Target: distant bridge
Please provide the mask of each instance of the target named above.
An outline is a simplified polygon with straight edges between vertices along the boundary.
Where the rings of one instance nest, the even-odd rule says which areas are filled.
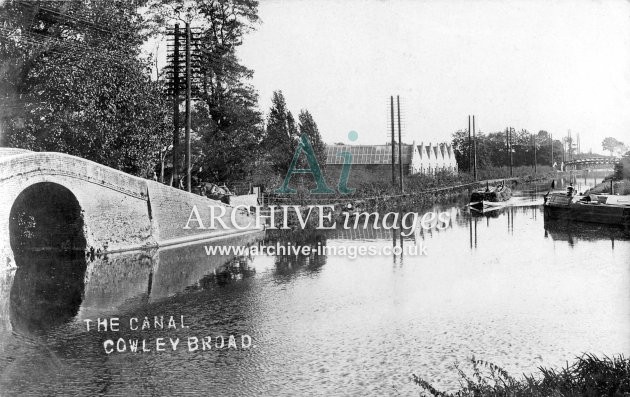
[[[133,176],[100,164],[74,156],[53,152],[34,152],[20,149],[0,148],[0,269],[16,267],[14,255],[18,251],[29,248],[78,251],[84,250],[90,253],[104,253],[165,246],[260,231],[256,229],[239,230],[218,228],[213,230],[182,229],[190,215],[192,206],[196,205],[202,220],[209,219],[210,211],[214,208],[225,204],[167,186],[160,183]],[[227,207],[226,216],[231,215],[232,207]],[[240,219],[239,224],[247,224],[246,220]],[[237,219],[246,215],[238,214]]]
[[[591,158],[587,158],[577,159],[565,162],[565,167],[571,167],[574,169],[597,168],[612,168],[616,163],[620,162],[620,159],[612,157],[593,157]],[[598,166],[610,166],[608,167],[596,167]]]

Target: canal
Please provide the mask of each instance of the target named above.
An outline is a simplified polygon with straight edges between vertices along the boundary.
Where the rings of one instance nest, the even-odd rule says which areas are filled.
[[[341,255],[207,255],[202,244],[152,252],[138,252],[86,259],[81,255],[35,251],[19,255],[17,270],[0,275],[0,395],[373,395],[417,395],[418,388],[409,381],[412,372],[449,391],[458,388],[457,364],[465,370],[467,358],[474,357],[497,364],[515,376],[536,371],[539,366],[561,367],[583,353],[630,355],[630,238],[620,229],[589,225],[544,224],[541,199],[548,186],[521,185],[510,205],[487,214],[471,214],[465,206],[465,196],[420,212],[447,212],[452,216],[449,226],[404,237],[390,231],[338,231],[292,240],[293,245],[348,247],[371,246],[388,254],[360,256],[354,259]],[[291,241],[266,238],[261,241],[253,237],[215,242],[215,246],[287,245]],[[394,246],[424,246],[427,255],[395,254],[384,248]],[[100,319],[118,318],[119,328],[98,331],[94,325]],[[131,353],[129,340],[145,340],[148,352]],[[201,350],[201,339],[211,335],[211,349]],[[199,338],[198,350],[188,348],[188,338]],[[165,351],[156,351],[156,339],[165,338]],[[151,324],[145,329],[138,329],[146,316]],[[125,352],[117,351],[119,338],[123,340]],[[237,346],[226,347],[232,334]],[[171,339],[181,341],[173,351]],[[164,317],[162,328],[154,319]],[[94,321],[88,331],[85,319]],[[171,315],[175,326],[166,326]],[[220,335],[226,344],[217,347]],[[103,344],[110,339],[109,351]]]

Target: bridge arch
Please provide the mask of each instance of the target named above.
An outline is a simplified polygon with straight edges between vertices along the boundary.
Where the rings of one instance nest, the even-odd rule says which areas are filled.
[[[78,251],[84,254],[86,247],[86,242],[82,209],[75,195],[67,188],[59,184],[51,182],[40,182],[31,185],[21,191],[14,201],[9,214],[9,232],[11,249],[16,254],[34,250],[45,251]]]
[[[95,253],[153,244],[155,240],[152,235],[152,223],[148,213],[148,196],[147,181],[90,161],[66,154],[49,152],[33,152],[21,150],[8,150],[0,148],[0,226],[0,230],[5,230],[0,235],[0,268],[11,268],[16,266],[12,248],[15,244],[9,237],[8,231],[16,225],[11,226],[15,210],[13,206],[16,201],[21,202],[25,198],[29,201],[36,200],[38,195],[47,196],[52,200],[57,200],[62,209],[67,207],[70,203],[81,210],[86,250]],[[48,205],[43,200],[40,205]],[[49,206],[49,210],[56,211]],[[70,216],[69,212],[64,216]]]
[[[84,294],[84,282],[87,265],[85,228],[82,208],[75,194],[68,188],[58,183],[47,181],[36,181],[21,190],[12,203],[9,214],[9,237],[10,247],[13,252],[16,269],[9,294],[9,317],[12,330],[27,334],[43,331],[53,326],[63,323],[77,314]]]

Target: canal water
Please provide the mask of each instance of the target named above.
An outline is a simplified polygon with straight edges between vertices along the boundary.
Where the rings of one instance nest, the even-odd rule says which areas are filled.
[[[517,186],[519,196],[511,200],[510,205],[487,214],[470,213],[463,197],[419,212],[448,212],[452,220],[445,229],[425,231],[406,237],[385,230],[343,231],[292,240],[298,246],[361,247],[424,246],[427,255],[398,254],[366,255],[354,259],[341,255],[224,255],[207,256],[203,245],[191,245],[175,249],[114,255],[98,258],[35,252],[19,256],[17,270],[0,276],[0,395],[277,395],[418,395],[418,388],[409,379],[415,373],[441,389],[452,390],[458,387],[457,365],[466,371],[469,357],[490,361],[516,376],[535,372],[539,366],[561,367],[583,353],[630,355],[630,238],[620,229],[589,225],[544,224],[541,199],[548,186]],[[290,240],[252,237],[215,242],[214,246],[288,245]],[[118,318],[119,329],[95,330],[97,319]],[[145,340],[147,352],[130,352],[130,340]],[[201,339],[211,336],[210,349],[202,350]],[[197,350],[187,347],[188,337],[199,341]],[[158,338],[165,338],[165,351],[156,351]],[[146,316],[149,320],[147,329],[140,328]],[[174,351],[170,339],[181,341]],[[230,334],[236,343],[228,347]],[[85,320],[93,321],[89,331]]]

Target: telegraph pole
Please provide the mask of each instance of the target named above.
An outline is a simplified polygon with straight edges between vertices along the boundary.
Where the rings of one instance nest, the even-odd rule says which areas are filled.
[[[536,143],[536,136],[533,134],[532,134],[534,150],[534,171],[535,175],[537,171],[537,160]]]
[[[513,128],[511,127],[509,127],[509,145],[510,149],[509,149],[510,169],[510,177],[513,177],[513,162],[512,143],[512,132]]]
[[[394,101],[393,96],[390,96],[391,123],[391,161],[392,181],[392,185],[395,186],[395,138],[394,115]]]
[[[508,131],[508,127],[505,127],[505,166],[509,168],[510,162],[510,134]]]
[[[477,150],[476,141],[475,120],[475,115],[473,115],[472,118],[472,122],[473,142],[473,173],[474,179],[476,182],[477,178],[477,161],[476,148]]]
[[[569,135],[569,158],[572,163],[573,160],[573,143],[571,130],[568,131]],[[570,179],[571,181],[573,176],[571,172],[570,171]]]
[[[173,135],[173,143],[172,156],[173,166],[172,175],[173,183],[177,184],[179,179],[178,175],[179,155],[179,96],[180,98],[179,90],[180,86],[179,65],[179,37],[180,35],[179,24],[176,23],[174,28],[173,67],[173,122],[174,126]]]
[[[190,23],[186,21],[186,59],[185,63],[186,67],[186,102],[185,106],[186,112],[185,140],[186,142],[186,169],[187,191],[191,193],[191,144],[190,140],[191,120],[191,112],[190,108],[191,100],[191,36]]]
[[[566,143],[566,139],[561,139],[562,147],[562,160],[563,166],[566,162],[566,147],[565,149]],[[565,169],[561,170],[564,171],[564,170]]]
[[[551,160],[550,165],[553,167],[554,162],[553,157],[554,156],[553,153],[553,136],[554,135],[550,134],[551,146]]]
[[[402,148],[401,129],[400,106],[400,99],[397,94],[397,102],[398,124],[398,149],[399,171],[399,178],[400,192],[403,193],[404,191],[403,183]]]
[[[468,119],[468,171],[469,173],[472,169],[472,148],[471,127],[471,117],[469,114]]]

